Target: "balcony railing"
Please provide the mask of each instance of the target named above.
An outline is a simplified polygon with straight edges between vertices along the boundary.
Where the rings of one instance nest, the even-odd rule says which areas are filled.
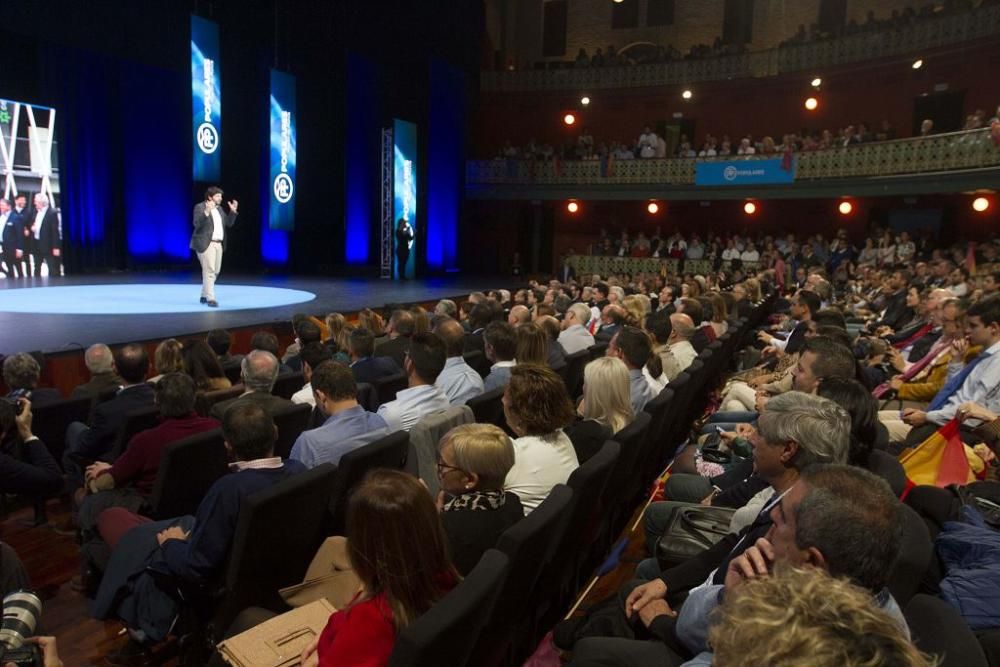
[[[849,35],[834,39],[731,56],[630,66],[509,71],[485,71],[481,73],[481,90],[501,92],[552,90],[588,90],[656,86],[738,78],[775,76],[786,72],[813,71],[822,68],[902,55],[983,38],[1000,33],[1000,6],[992,5],[964,13],[937,18],[919,20],[905,27]]]
[[[867,143],[844,148],[837,148],[795,154],[795,181],[855,177],[873,177],[970,169],[1000,166],[1000,147],[993,142],[988,128],[899,140]],[[506,159],[467,162],[466,184],[542,184],[565,185],[600,184],[656,184],[693,185],[695,181],[695,166],[698,161],[756,160],[777,157],[771,156],[613,160],[531,161]]]

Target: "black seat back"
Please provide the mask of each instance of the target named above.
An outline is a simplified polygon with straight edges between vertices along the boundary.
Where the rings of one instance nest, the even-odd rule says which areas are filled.
[[[473,411],[476,423],[492,424],[502,428],[506,428],[506,420],[502,403],[502,396],[506,387],[499,387],[468,400],[465,404]]]
[[[934,559],[934,545],[927,526],[918,513],[907,505],[902,505],[903,528],[899,554],[895,562],[887,584],[888,589],[900,606],[905,607],[918,590]]]
[[[984,653],[976,634],[970,629],[958,611],[942,599],[926,594],[917,594],[904,607],[903,613],[910,631],[912,640],[918,649],[937,657],[939,667],[986,667],[989,663]]]
[[[296,439],[308,426],[311,416],[312,406],[305,404],[297,404],[272,415],[278,431],[278,438],[274,450],[274,455],[283,459],[287,458]]]
[[[89,395],[84,397],[63,399],[36,407],[32,406],[33,419],[32,424],[33,433],[45,444],[57,462],[61,461],[65,446],[65,438],[68,425],[75,421],[87,424],[91,410],[92,399]]]
[[[591,359],[590,350],[584,349],[567,356],[565,361],[567,362],[564,379],[570,397],[574,399],[582,394],[583,386],[583,380],[585,367]]]
[[[393,374],[375,380],[374,384],[379,406],[392,401],[396,399],[396,394],[407,387],[407,378],[404,372]]]
[[[298,391],[302,389],[305,383],[303,372],[298,372],[279,376],[275,382],[271,392],[272,394],[286,399],[290,399]]]
[[[359,404],[367,411],[373,412],[378,409],[378,399],[377,394],[373,385],[369,383],[357,383],[357,399]]]
[[[160,422],[159,407],[152,405],[128,413],[119,428],[113,445],[109,452],[109,460],[115,460],[124,452],[132,437],[141,432],[155,427]]]
[[[466,363],[484,378],[489,374],[490,368],[490,363],[481,350],[470,350],[464,352],[462,356]]]
[[[465,667],[502,589],[511,562],[503,552],[491,548],[484,553],[478,564],[450,593],[399,633],[389,660],[389,667]]]
[[[327,532],[331,534],[342,534],[346,527],[346,507],[349,496],[354,487],[373,469],[384,468],[399,470],[404,469],[409,449],[409,433],[405,431],[397,431],[345,454],[340,459],[330,498],[330,508],[334,523]]]
[[[213,483],[228,473],[228,459],[221,427],[176,441],[166,446],[163,452],[155,484],[149,501],[151,518],[162,519],[193,514]]]
[[[597,342],[588,348],[587,348],[590,354],[590,359],[595,359],[600,357],[605,356],[607,348],[609,344],[608,342]]]

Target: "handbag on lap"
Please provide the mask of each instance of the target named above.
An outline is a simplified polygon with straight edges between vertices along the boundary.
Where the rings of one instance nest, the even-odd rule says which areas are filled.
[[[732,508],[693,505],[679,507],[674,510],[666,531],[657,543],[656,557],[662,570],[679,564],[708,549],[724,538],[730,532],[729,528],[732,517],[735,512]]]

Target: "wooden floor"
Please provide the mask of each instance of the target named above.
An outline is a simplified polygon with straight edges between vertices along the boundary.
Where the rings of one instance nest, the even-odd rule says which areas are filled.
[[[119,622],[105,622],[92,619],[89,612],[90,600],[70,589],[70,580],[79,571],[79,549],[74,537],[59,535],[52,527],[66,521],[69,516],[68,506],[54,499],[47,505],[49,524],[32,528],[33,511],[29,509],[15,511],[0,520],[0,540],[15,548],[30,576],[32,585],[43,601],[42,633],[57,637],[60,656],[67,667],[104,665],[104,655],[125,645],[127,638],[121,634],[122,626]],[[162,665],[176,666],[172,645],[167,644],[159,656]]]

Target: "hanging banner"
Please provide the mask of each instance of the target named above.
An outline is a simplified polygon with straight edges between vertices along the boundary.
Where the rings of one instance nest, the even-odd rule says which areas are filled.
[[[394,169],[393,173],[394,215],[393,235],[396,264],[393,276],[397,279],[408,279],[414,277],[414,249],[416,235],[417,190],[417,129],[415,124],[394,118]]]
[[[296,81],[294,76],[272,69],[270,73],[270,95],[269,106],[270,128],[270,208],[269,229],[290,231],[294,229],[295,188],[296,176],[296,115],[295,111]]]
[[[795,160],[785,161],[780,158],[775,159],[761,159],[722,161],[696,161],[695,186],[738,186],[793,183],[795,178]]]
[[[218,182],[221,176],[220,146],[221,142],[221,80],[218,66],[219,52],[219,31],[216,23],[191,15],[192,120],[193,144],[193,177],[195,181]]]

